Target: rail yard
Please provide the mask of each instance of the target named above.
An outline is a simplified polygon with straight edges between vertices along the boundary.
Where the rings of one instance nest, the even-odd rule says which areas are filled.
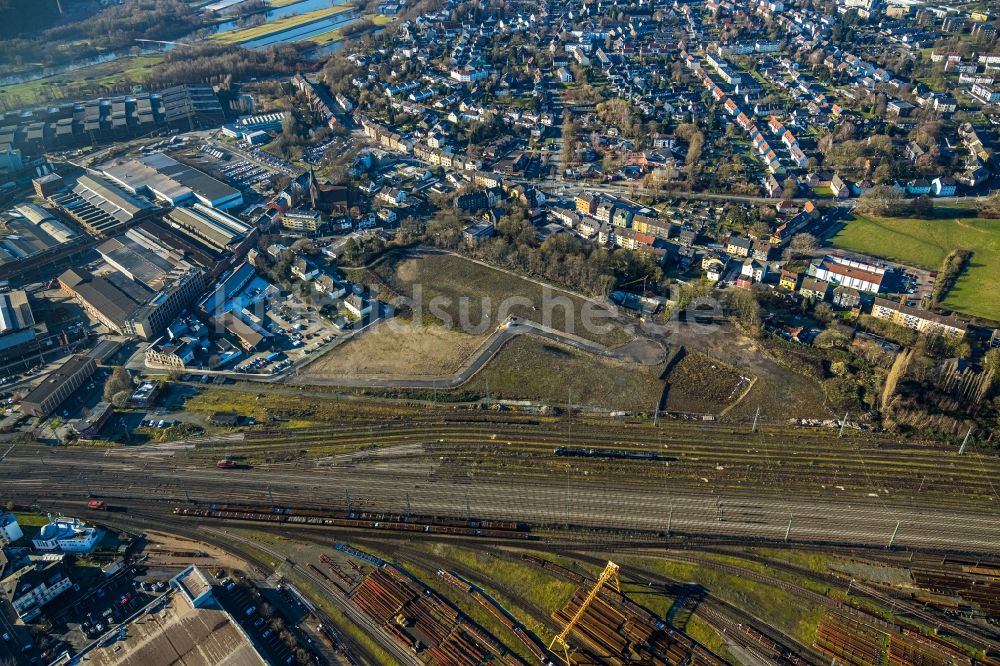
[[[342,663],[465,664],[701,664],[825,664],[833,660],[855,666],[995,665],[1000,644],[995,624],[1000,618],[1000,532],[994,482],[1000,467],[996,459],[931,441],[891,439],[865,431],[774,423],[710,422],[486,411],[437,406],[355,402],[324,417],[325,424],[271,422],[208,433],[198,439],[108,448],[46,446],[22,441],[11,445],[0,456],[0,484],[17,510],[75,515],[117,531],[160,530],[229,551],[248,562],[250,578],[297,586],[320,626],[336,634],[334,654]],[[607,562],[615,563],[616,581],[601,580]]]

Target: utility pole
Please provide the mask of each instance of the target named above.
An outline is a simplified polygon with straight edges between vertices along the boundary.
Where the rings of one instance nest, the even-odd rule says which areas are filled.
[[[351,494],[349,488],[345,488],[346,508],[346,512],[349,513],[351,512]]]
[[[273,507],[274,503],[275,505],[272,489],[270,482],[267,486],[267,488],[270,500],[270,501]]]
[[[409,492],[406,492],[406,510],[405,517],[408,522],[409,517],[411,513],[411,505]]]
[[[787,526],[786,531],[784,538],[784,543],[788,543],[790,535],[790,531],[792,524],[792,517],[790,516]]]
[[[845,415],[842,421],[841,426],[838,433],[838,438],[841,438],[843,435],[844,429],[846,425],[849,413],[850,412],[845,412]]]
[[[567,389],[567,445],[571,444],[572,438],[571,432],[572,418],[572,408],[571,389]]]
[[[896,525],[889,542],[886,549],[891,549],[900,527],[900,522],[901,521],[897,520]]]
[[[751,432],[755,433],[757,430],[759,419],[761,409],[759,405],[755,414]]]
[[[960,447],[958,454],[963,455],[970,438],[972,429],[971,426],[968,430],[966,435]]]
[[[673,505],[671,505],[668,514],[668,521],[666,531],[666,535],[669,539],[670,536],[672,523]]]
[[[488,376],[485,381],[486,382],[485,386],[486,398],[486,407],[488,411],[490,408],[490,394],[489,381]]]

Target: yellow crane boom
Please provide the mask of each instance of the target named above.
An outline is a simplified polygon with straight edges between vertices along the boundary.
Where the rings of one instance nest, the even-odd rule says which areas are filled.
[[[620,592],[619,565],[609,561],[597,581],[571,619],[560,633],[554,637],[549,646],[549,651],[554,651],[554,647],[558,644],[562,650],[565,666],[572,666],[570,658],[572,650],[566,639],[572,630],[598,595],[603,586],[609,582],[613,582],[616,591]]]

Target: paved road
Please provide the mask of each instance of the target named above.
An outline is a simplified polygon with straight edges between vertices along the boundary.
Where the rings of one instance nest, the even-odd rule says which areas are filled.
[[[518,475],[456,481],[449,462],[421,456],[408,461],[404,454],[316,466],[276,464],[245,470],[220,470],[170,454],[154,460],[122,449],[111,455],[88,449],[53,449],[23,444],[11,451],[0,465],[0,485],[19,502],[37,502],[44,510],[47,499],[86,498],[87,488],[126,506],[130,499],[159,499],[165,512],[188,497],[201,501],[233,500],[300,503],[344,508],[349,500],[352,508],[526,521],[535,524],[628,529],[765,539],[819,542],[843,545],[900,546],[912,548],[995,554],[1000,543],[1000,515],[993,499],[981,507],[952,504],[940,507],[926,501],[897,500],[888,495],[845,492],[818,484],[792,495],[773,487],[748,487],[745,491],[696,485],[674,486],[665,473],[660,481],[650,474],[609,487],[581,475],[533,479]]]

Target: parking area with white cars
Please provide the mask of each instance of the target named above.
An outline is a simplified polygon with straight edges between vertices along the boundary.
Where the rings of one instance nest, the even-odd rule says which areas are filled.
[[[336,136],[316,146],[309,147],[305,152],[303,156],[303,161],[310,164],[319,165],[324,159],[325,154],[329,149],[334,148],[340,153],[346,152],[350,145],[350,139],[343,137]]]
[[[248,161],[238,161],[226,165],[220,168],[220,170],[229,182],[237,186],[246,188],[265,181],[269,181],[273,178],[273,174],[268,170],[258,165]]]

